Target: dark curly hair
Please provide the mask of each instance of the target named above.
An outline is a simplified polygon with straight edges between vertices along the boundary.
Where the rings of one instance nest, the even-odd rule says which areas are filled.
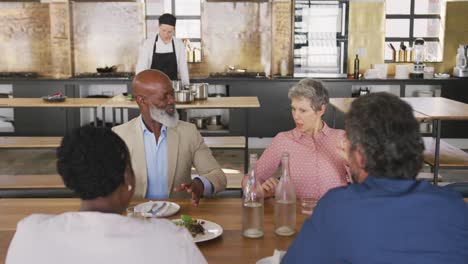
[[[90,200],[99,197],[106,197],[118,188],[118,186],[124,182],[124,175],[126,167],[130,165],[130,157],[129,152],[124,142],[119,136],[109,129],[105,128],[97,128],[90,126],[86,126],[75,129],[63,138],[60,146],[57,150],[57,169],[67,187],[72,190],[83,200]]]
[[[371,175],[377,177],[404,179],[414,179],[422,166],[424,146],[419,130],[419,124],[414,117],[412,107],[396,96],[388,93],[375,93],[358,98],[352,103],[350,111],[346,114],[345,121],[345,127],[350,144],[350,149],[353,150],[358,146],[362,148],[366,164],[364,169]]]

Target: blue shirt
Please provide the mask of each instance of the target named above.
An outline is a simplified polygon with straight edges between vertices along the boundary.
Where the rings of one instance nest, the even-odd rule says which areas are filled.
[[[358,263],[362,264],[371,263],[383,263],[464,264],[468,263],[468,206],[460,195],[450,190],[437,187],[426,181],[402,180],[378,178],[369,176],[362,184],[353,184],[349,186],[332,189],[320,200],[311,217],[305,221],[296,239],[291,245],[281,263]]]
[[[143,136],[145,149],[145,153],[147,168],[147,187],[146,198],[151,199],[165,199],[169,197],[169,194],[167,189],[168,179],[167,141],[167,127],[163,125],[160,131],[160,135],[157,143],[153,132],[147,129],[147,128],[142,119],[141,120],[141,124],[143,132]],[[198,176],[194,177],[201,180],[204,186],[204,196],[210,196],[213,192],[213,186],[209,180],[202,176]]]
[[[147,129],[142,120],[143,135],[145,149],[145,153],[147,168],[147,187],[146,198],[153,199],[163,199],[168,198],[169,194],[167,189],[168,185],[167,168],[168,161],[167,160],[167,126],[161,126],[160,135],[157,143],[153,133]]]

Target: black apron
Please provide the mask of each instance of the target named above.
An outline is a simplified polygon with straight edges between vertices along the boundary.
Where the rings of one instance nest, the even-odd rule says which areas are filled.
[[[157,35],[155,41],[154,45],[152,61],[151,65],[151,69],[156,69],[161,71],[165,73],[172,80],[177,80],[178,78],[178,70],[177,59],[176,55],[175,50],[174,40],[172,38],[172,44],[173,52],[169,53],[156,53],[156,43],[158,40],[159,35]]]

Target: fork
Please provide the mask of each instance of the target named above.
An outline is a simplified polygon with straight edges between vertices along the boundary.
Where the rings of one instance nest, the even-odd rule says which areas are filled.
[[[155,208],[156,207],[158,206],[158,203],[155,202],[147,212],[148,213],[152,213],[152,212]]]
[[[159,207],[155,209],[153,208],[150,210],[152,215],[154,216],[155,215],[163,209],[167,204],[166,202],[162,202],[164,203]]]

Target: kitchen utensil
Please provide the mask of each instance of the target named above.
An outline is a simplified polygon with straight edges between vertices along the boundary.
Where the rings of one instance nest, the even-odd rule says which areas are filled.
[[[166,207],[167,203],[163,202],[162,205],[156,208],[157,207],[153,206],[149,213],[152,213],[150,214],[155,215],[159,212],[164,208]]]
[[[202,117],[195,117],[191,118],[191,123],[195,124],[195,126],[199,129],[203,129],[205,127],[206,119]]]
[[[165,201],[149,201],[147,202],[141,203],[135,206],[134,208],[134,212],[139,214],[143,216],[144,217],[149,217],[156,218],[167,217],[176,214],[180,209],[180,205],[177,204],[177,203]],[[156,209],[152,211],[154,212],[149,212],[150,210],[154,205],[155,203],[156,205]]]
[[[216,116],[211,116],[208,118],[207,125],[222,125],[221,120],[221,115],[214,115]]]
[[[410,75],[410,79],[423,79],[424,77],[424,72],[425,64],[424,66],[425,54],[425,42],[422,38],[417,38],[414,42],[413,46],[414,60]]]
[[[64,95],[59,91],[50,95],[44,96],[42,98],[44,101],[49,102],[62,102],[66,100],[67,96]]]
[[[173,79],[172,84],[174,91],[178,91],[182,89],[181,82],[178,80],[174,80]]]
[[[382,79],[386,79],[387,77],[388,68],[388,64],[374,64],[374,69],[376,69],[380,72],[378,72],[378,77],[376,78]]]
[[[99,73],[106,73],[115,72],[117,68],[117,67],[118,66],[114,65],[109,67],[108,66],[96,68],[96,71]]]
[[[396,65],[395,68],[395,79],[408,79],[409,69],[408,70],[408,65]]]
[[[207,83],[194,83],[185,86],[185,89],[190,90],[193,92],[194,92],[194,99],[197,100],[206,100],[208,97],[208,90],[209,84]]]
[[[459,45],[458,52],[456,56],[456,66],[454,67],[453,74],[456,77],[468,77],[468,45]]]
[[[177,91],[173,94],[175,94],[175,99],[176,103],[191,103],[194,99],[194,95],[192,91],[188,90],[179,90],[181,91]]]

